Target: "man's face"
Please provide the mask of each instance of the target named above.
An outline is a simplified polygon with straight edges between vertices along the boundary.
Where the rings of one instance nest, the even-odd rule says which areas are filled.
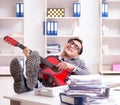
[[[76,40],[71,40],[73,41],[69,41],[68,44],[67,42],[64,48],[64,52],[70,57],[74,58],[79,56],[79,54],[78,53],[82,46],[81,47],[81,43]]]

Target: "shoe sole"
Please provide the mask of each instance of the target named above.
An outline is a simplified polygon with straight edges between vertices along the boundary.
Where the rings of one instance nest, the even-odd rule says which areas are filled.
[[[10,71],[12,78],[13,76],[14,82],[13,87],[15,92],[19,94],[20,93],[24,92],[25,91],[25,87],[23,77],[23,73],[22,68],[17,58],[15,58],[11,61],[10,66]]]
[[[37,51],[33,51],[27,59],[26,62],[26,73],[27,79],[26,77],[27,81],[27,86],[32,89],[36,87],[38,80],[38,72],[40,69],[40,57],[38,52]]]

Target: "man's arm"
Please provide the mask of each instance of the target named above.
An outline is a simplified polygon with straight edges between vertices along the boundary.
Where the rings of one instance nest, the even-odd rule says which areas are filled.
[[[82,60],[78,61],[80,62],[76,62],[76,66],[74,70],[73,69],[74,74],[81,75],[85,75],[90,74],[90,73],[87,67],[86,66],[85,62]]]
[[[83,75],[90,74],[90,73],[87,67],[86,66],[86,65],[83,60],[77,59],[75,60],[73,60],[63,61],[57,65],[58,69],[58,71],[65,69],[67,69],[68,68],[73,70],[73,74],[79,75]]]

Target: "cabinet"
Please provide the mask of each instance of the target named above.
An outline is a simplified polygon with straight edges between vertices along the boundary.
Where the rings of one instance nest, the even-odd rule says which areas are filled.
[[[75,37],[79,37],[80,32],[79,34],[80,29],[79,28],[80,20],[80,16],[78,16],[74,17],[73,14],[73,4],[75,3],[79,3],[81,2],[78,0],[46,0],[45,7],[45,20],[46,24],[45,24],[47,28],[44,29],[46,29],[45,34],[45,56],[52,55],[50,54],[55,55],[59,55],[60,51],[63,49],[64,45],[67,41],[70,38]],[[57,26],[56,27],[57,31],[57,35],[48,35],[47,30],[48,26],[47,22],[56,22]],[[60,17],[55,15],[55,13],[53,13],[50,17],[48,13],[47,15],[48,12],[48,9],[51,9],[49,8],[54,9],[59,8],[64,9],[63,15],[65,16],[60,16]],[[78,10],[80,14],[80,8],[81,10],[80,3],[78,9]],[[57,47],[57,51],[56,49],[56,46],[58,46],[60,47]],[[52,49],[51,47],[52,44]],[[55,44],[55,48],[54,46]]]
[[[14,47],[10,45],[3,41],[4,36],[9,35],[10,35],[14,38],[21,42],[22,43],[24,43],[24,18],[22,17],[16,17],[16,3],[23,3],[23,0],[0,0],[0,75],[3,74],[7,75],[8,73],[9,75],[9,64],[11,60],[13,57],[24,58],[21,50]]]
[[[120,0],[100,0],[100,11],[101,9],[100,15],[101,13],[100,18],[100,24],[101,22],[100,26],[101,32],[100,38],[101,42],[100,55],[100,61],[99,65],[100,63],[99,72],[102,74],[120,74],[120,11],[119,13],[120,9]],[[102,12],[104,11],[103,7],[103,3],[107,3],[107,7],[104,7],[107,9],[105,9],[108,14],[108,16],[102,16]]]

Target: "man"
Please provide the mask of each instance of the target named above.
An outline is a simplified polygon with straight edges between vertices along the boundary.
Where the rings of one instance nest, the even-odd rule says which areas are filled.
[[[26,78],[25,78],[23,70],[21,69],[21,65],[19,63],[18,59],[16,58],[13,59],[10,64],[10,70],[12,77],[13,75],[14,83],[14,91],[17,93],[21,93],[29,91],[33,89],[34,88],[39,87],[39,84],[43,86],[48,87],[56,86],[56,84],[51,84],[50,81],[49,81],[45,79],[46,77],[43,78],[43,76],[47,76],[47,77],[49,80],[53,78],[48,77],[47,75],[43,75],[40,71],[42,70],[42,67],[40,67],[41,62],[39,54],[37,51],[34,51],[32,52],[26,47],[23,51],[27,59],[26,62]],[[84,62],[84,61],[79,58],[79,55],[81,55],[83,51],[83,47],[82,42],[80,39],[76,38],[71,38],[73,39],[69,39],[67,43],[65,45],[63,50],[58,58],[62,61],[55,66],[59,69],[57,69],[58,72],[68,68],[68,69],[72,70],[71,75],[73,74],[78,75],[84,75],[89,74],[89,72]],[[67,81],[67,78],[66,79]]]

